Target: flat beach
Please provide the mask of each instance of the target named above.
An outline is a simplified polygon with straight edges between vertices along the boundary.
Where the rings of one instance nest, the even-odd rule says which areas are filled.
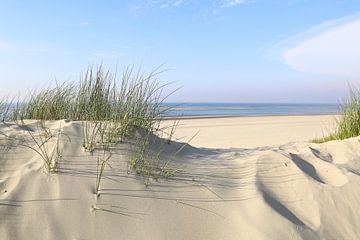
[[[275,146],[291,142],[308,141],[316,138],[320,138],[326,136],[334,130],[336,126],[336,120],[340,116],[336,115],[295,115],[283,116],[262,116],[220,117],[213,116],[198,118],[194,117],[190,118],[185,118],[180,121],[175,133],[175,137],[181,141],[185,141],[196,135],[191,141],[190,144],[197,147],[216,148],[252,148],[268,146]],[[171,126],[175,120],[169,120],[164,122],[164,126]]]

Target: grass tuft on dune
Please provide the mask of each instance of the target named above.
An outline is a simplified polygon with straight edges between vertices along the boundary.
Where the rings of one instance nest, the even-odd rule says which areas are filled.
[[[148,127],[155,118],[159,116],[162,112],[160,105],[166,98],[161,95],[165,85],[161,85],[157,79],[158,75],[162,72],[160,68],[156,68],[148,74],[142,73],[140,69],[126,68],[121,77],[117,79],[117,75],[105,70],[101,65],[97,67],[90,67],[82,74],[79,83],[64,83],[38,91],[34,91],[28,96],[21,100],[17,101],[11,114],[7,114],[5,120],[37,119],[46,120],[58,120],[62,119],[95,121],[120,120],[126,117],[134,125],[138,125],[144,127]]]
[[[170,95],[163,95],[164,88],[169,84],[161,84],[157,77],[164,71],[159,67],[147,74],[143,73],[141,68],[127,67],[120,77],[100,65],[95,67],[91,66],[81,75],[79,82],[71,83],[63,83],[37,91],[31,92],[29,96],[17,101],[0,100],[0,117],[2,122],[13,121],[25,127],[25,120],[39,120],[37,128],[42,130],[47,129],[45,125],[47,121],[65,119],[69,121],[82,121],[83,149],[91,154],[98,150],[103,152],[104,158],[97,161],[98,169],[97,173],[96,190],[99,191],[102,174],[107,164],[108,153],[111,147],[128,139],[130,141],[135,138],[137,132],[146,131],[148,136],[154,135],[166,141],[166,129],[160,128],[161,117],[168,109],[162,106],[163,101]],[[158,149],[144,149],[149,147],[147,138],[139,138],[132,149],[131,171],[143,176],[147,182],[150,176],[155,178],[168,175],[158,173],[169,172],[169,159],[162,165],[160,160],[163,149],[163,144],[159,145]],[[52,134],[45,136],[43,131],[33,131],[28,130],[29,143],[24,144],[39,154],[44,161],[44,166],[48,173],[53,173],[56,168],[58,157],[46,149],[47,144],[49,140],[55,138]],[[24,143],[24,139],[12,139]],[[136,155],[141,152],[141,158]],[[55,151],[60,156],[61,154]]]
[[[360,136],[360,91],[358,88],[350,87],[349,96],[345,100],[342,105],[341,110],[341,116],[339,120],[337,120],[337,127],[334,133],[332,133],[327,136],[320,138],[315,139],[311,142],[318,143],[323,143],[328,141],[337,140],[341,140],[349,138],[354,137]]]

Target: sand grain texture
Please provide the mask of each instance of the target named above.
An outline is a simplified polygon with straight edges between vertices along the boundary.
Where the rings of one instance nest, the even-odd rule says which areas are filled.
[[[147,188],[140,177],[127,173],[127,164],[129,149],[128,143],[119,143],[112,149],[111,168],[106,168],[99,198],[94,194],[97,152],[91,155],[82,149],[80,122],[53,121],[47,125],[55,130],[60,125],[72,142],[62,141],[62,156],[56,173],[52,174],[45,173],[42,159],[30,149],[20,146],[13,146],[10,150],[3,147],[11,144],[1,136],[0,175],[0,239],[200,239],[360,239],[360,138],[317,144],[302,141],[274,146],[260,146],[253,148],[216,149],[187,146],[173,161],[181,166],[181,170],[176,177],[167,180],[151,181]],[[26,135],[26,131],[15,125],[1,125],[0,130],[8,135],[17,136]],[[170,151],[181,144],[173,141],[164,151]],[[29,129],[34,129],[35,121],[28,122]]]

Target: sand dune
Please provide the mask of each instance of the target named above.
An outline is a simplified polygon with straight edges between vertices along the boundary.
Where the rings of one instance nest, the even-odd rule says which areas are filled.
[[[95,194],[96,162],[100,151],[96,151],[93,155],[83,151],[81,122],[52,121],[48,123],[49,127],[56,130],[60,124],[64,133],[70,138],[61,138],[60,144],[62,157],[55,173],[47,174],[44,169],[42,159],[32,150],[1,137],[0,170],[0,239],[220,239],[360,239],[360,231],[360,138],[317,144],[301,141],[276,146],[277,140],[273,138],[272,146],[260,145],[253,148],[247,147],[254,144],[254,140],[247,146],[240,145],[227,149],[200,148],[188,145],[176,157],[173,162],[182,169],[176,176],[167,180],[151,181],[147,188],[140,177],[128,172],[129,146],[127,142],[117,144],[111,150],[110,167],[105,168],[100,197]],[[1,124],[0,131],[9,136],[26,136],[27,132],[18,126]],[[165,147],[165,153],[178,148],[181,143],[173,142]],[[218,139],[207,139],[198,145],[219,141],[225,137],[216,132]],[[263,132],[257,135],[260,143],[272,137]],[[36,122],[28,121],[26,127],[30,131],[35,130]],[[56,141],[47,143],[50,150],[56,148]],[[244,138],[238,129],[238,135],[227,135],[231,138]],[[264,128],[263,123],[254,126],[253,130]]]

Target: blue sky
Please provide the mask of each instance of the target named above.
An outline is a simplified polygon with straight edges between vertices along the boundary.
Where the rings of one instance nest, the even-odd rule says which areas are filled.
[[[360,1],[356,0],[219,0],[199,1],[191,0],[79,1],[18,1],[2,0],[0,10],[0,95],[23,93],[27,89],[45,87],[55,79],[60,82],[77,80],[81,71],[89,64],[102,63],[113,69],[118,66],[119,71],[126,65],[142,65],[145,71],[165,63],[165,68],[169,70],[160,77],[163,82],[176,81],[173,87],[183,87],[168,100],[186,102],[336,102],[346,94],[348,87],[347,82],[360,85],[360,39]]]

